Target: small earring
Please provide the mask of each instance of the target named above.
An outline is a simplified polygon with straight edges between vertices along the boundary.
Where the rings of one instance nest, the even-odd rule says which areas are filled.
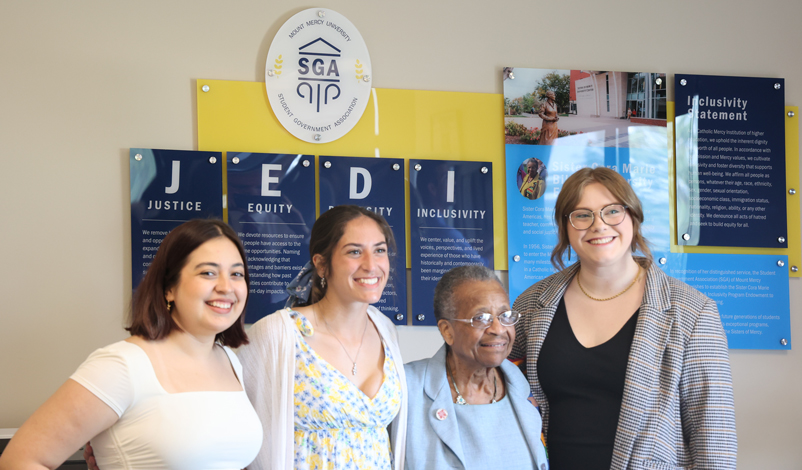
[[[170,312],[172,307],[172,303],[168,301],[167,304],[167,308],[168,312]]]
[[[326,282],[325,278],[321,277],[320,284],[322,289],[325,289],[326,287]]]

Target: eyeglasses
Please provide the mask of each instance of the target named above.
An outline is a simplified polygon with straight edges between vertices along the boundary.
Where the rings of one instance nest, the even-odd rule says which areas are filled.
[[[621,224],[625,218],[627,206],[619,204],[611,204],[602,208],[598,212],[602,221],[609,226],[615,226]],[[592,226],[595,220],[595,212],[588,209],[579,209],[572,212],[566,216],[573,227],[578,230],[587,230]]]
[[[492,325],[494,316],[490,313],[479,313],[468,319],[459,319],[453,318],[449,320],[470,323],[472,327],[479,329],[484,329],[488,328]],[[501,313],[495,316],[502,326],[514,326],[520,319],[520,312],[510,310]]]

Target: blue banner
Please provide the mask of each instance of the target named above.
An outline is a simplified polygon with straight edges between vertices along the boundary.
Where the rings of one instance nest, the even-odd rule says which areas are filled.
[[[392,229],[396,244],[396,252],[391,254],[394,260],[382,298],[374,305],[396,324],[407,325],[406,313],[407,309],[406,294],[406,241],[404,159],[321,156],[319,160],[320,190],[320,208],[322,213],[337,205],[359,205],[384,217]]]
[[[311,228],[315,220],[315,182],[314,157],[310,155],[243,153],[229,152],[227,157],[228,207],[229,223],[239,235],[245,247],[251,282],[246,318],[246,323],[252,323],[277,310],[283,308],[288,295],[286,287],[309,260],[309,244]]]
[[[667,270],[668,274],[687,283],[707,295],[716,302],[728,340],[728,346],[732,349],[768,349],[791,350],[789,281],[786,256],[768,255],[696,254],[670,254]]]
[[[129,154],[131,213],[132,285],[135,290],[151,263],[164,237],[171,230],[182,223],[195,218],[212,218],[223,219],[222,156],[221,152],[206,152],[131,148]]]
[[[606,166],[615,170],[631,183],[643,206],[644,220],[641,230],[649,244],[656,261],[665,260],[670,250],[668,191],[667,139],[665,128],[654,126],[642,126],[629,129],[631,143],[635,135],[640,145],[620,148],[611,147],[571,145],[547,146],[506,144],[507,213],[510,299],[514,300],[529,286],[555,272],[550,260],[552,250],[557,242],[557,227],[553,219],[556,201],[563,182],[580,168]],[[526,177],[530,169],[536,175],[534,185],[524,185],[532,179]],[[567,266],[577,259],[563,260]],[[528,186],[537,187],[527,195]],[[534,199],[529,195],[540,195]]]
[[[413,325],[436,325],[433,310],[433,294],[435,286],[445,272],[460,265],[479,264],[494,269],[493,195],[492,190],[492,164],[488,162],[477,162],[410,159],[411,277],[412,309]]]
[[[682,245],[787,248],[787,221],[785,183],[785,108],[784,79],[687,75],[677,74],[675,78],[676,110],[677,200],[677,240]]]

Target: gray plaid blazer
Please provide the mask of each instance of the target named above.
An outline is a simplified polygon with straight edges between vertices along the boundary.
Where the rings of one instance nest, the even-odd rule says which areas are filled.
[[[628,362],[623,398],[615,441],[611,470],[670,469],[734,469],[736,465],[737,441],[735,426],[734,403],[727,343],[715,302],[690,286],[665,274],[656,266],[647,267],[645,259],[637,259],[647,270],[646,286]],[[560,300],[579,267],[579,262],[531,286],[516,299],[513,308],[524,315],[516,326],[516,338],[510,358],[526,358],[526,373],[534,396],[541,406],[544,432],[548,443],[549,404],[538,380],[536,363],[544,340]]]

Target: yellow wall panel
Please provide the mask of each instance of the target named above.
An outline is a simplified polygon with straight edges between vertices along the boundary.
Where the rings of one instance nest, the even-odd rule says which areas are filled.
[[[337,141],[325,144],[311,144],[295,138],[283,128],[273,114],[262,82],[197,80],[198,149],[203,150],[350,156],[430,159],[488,161],[493,163],[495,270],[507,270],[505,169],[504,165],[503,98],[498,94],[465,93],[386,89],[374,89],[364,115],[352,131]],[[409,214],[407,214],[407,237],[409,241]],[[409,192],[405,195],[408,206]]]

